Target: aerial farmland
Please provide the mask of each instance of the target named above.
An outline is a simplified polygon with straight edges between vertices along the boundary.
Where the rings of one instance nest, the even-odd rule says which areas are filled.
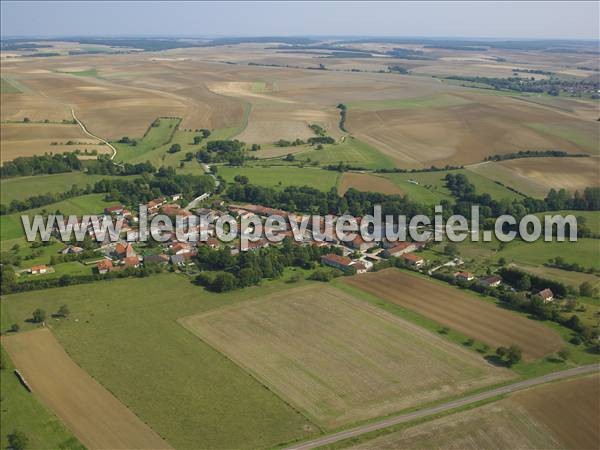
[[[362,2],[264,3],[191,2],[102,4],[2,2],[0,90],[0,446],[13,449],[413,449],[599,449],[600,393],[600,66],[598,59],[597,3],[540,2],[535,14],[524,4],[426,4],[388,2],[375,8]],[[378,210],[385,219],[405,218],[406,225],[377,224]],[[449,25],[460,20],[465,29],[458,33]],[[339,225],[355,235],[341,239]],[[273,221],[284,224],[271,236]]]

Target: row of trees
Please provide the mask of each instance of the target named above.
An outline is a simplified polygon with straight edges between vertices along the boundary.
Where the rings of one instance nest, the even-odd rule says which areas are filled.
[[[537,157],[589,157],[589,154],[571,154],[564,151],[556,150],[526,150],[528,151],[523,151],[507,153],[503,154],[497,154],[485,157],[483,161],[498,161],[515,159]]]
[[[306,269],[313,269],[318,263],[322,255],[333,252],[340,253],[339,249],[331,247],[301,246],[297,244],[291,239],[286,237],[283,241],[282,245],[266,247],[253,251],[245,251],[233,256],[229,247],[215,250],[205,246],[200,247],[196,260],[197,265],[202,271],[196,278],[196,283],[216,292],[223,292],[258,284],[263,279],[273,279],[281,277],[285,267],[298,267]]]
[[[0,168],[0,176],[4,178],[20,176],[28,176],[44,174],[51,174],[69,172],[77,170],[82,170],[82,164],[75,152],[65,152],[61,154],[49,154],[20,157],[15,158],[14,160],[5,162]]]

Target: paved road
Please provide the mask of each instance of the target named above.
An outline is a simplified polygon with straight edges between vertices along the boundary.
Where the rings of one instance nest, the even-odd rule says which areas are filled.
[[[89,132],[85,126],[76,116],[73,108],[71,108],[72,117],[77,123],[85,134],[106,144],[112,151],[113,152],[110,158],[112,161],[116,157],[117,151],[115,147],[106,140],[99,137]]]
[[[563,379],[579,375],[596,372],[600,372],[600,364],[593,364],[553,373],[508,385],[488,391],[466,397],[436,406],[423,409],[370,424],[343,431],[292,446],[287,450],[307,450],[330,444],[367,433],[432,415],[477,402],[503,394],[507,394],[520,390],[552,381]]]

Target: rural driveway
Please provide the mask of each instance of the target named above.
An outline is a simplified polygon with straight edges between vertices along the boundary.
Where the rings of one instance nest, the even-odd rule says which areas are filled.
[[[514,383],[482,393],[476,394],[435,406],[404,414],[374,423],[343,431],[292,446],[286,450],[307,450],[331,444],[345,439],[352,438],[367,433],[443,412],[494,397],[500,395],[506,394],[553,381],[571,377],[600,371],[600,364],[593,364],[569,369]]]
[[[89,136],[102,142],[108,146],[112,151],[113,152],[110,158],[112,160],[114,160],[115,156],[116,156],[117,152],[116,148],[106,140],[99,137],[89,132],[85,126],[76,116],[73,108],[71,108],[72,117],[77,123],[81,128],[84,133]]]

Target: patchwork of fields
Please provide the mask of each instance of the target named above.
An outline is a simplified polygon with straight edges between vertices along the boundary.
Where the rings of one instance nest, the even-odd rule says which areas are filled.
[[[479,341],[484,342],[493,347],[515,345],[522,347],[525,360],[536,359],[558,350],[563,346],[562,338],[556,333],[546,327],[493,304],[476,298],[473,294],[450,287],[440,282],[436,282],[394,269],[388,269],[346,279],[344,282],[383,299],[415,312]]]
[[[31,387],[34,394],[40,398],[46,406],[53,410],[62,421],[78,438],[88,448],[137,449],[165,449],[170,448],[163,440],[104,388],[71,360],[53,336],[49,329],[41,329],[30,332],[16,334],[2,339],[2,344]]]
[[[333,288],[313,285],[266,297],[260,300],[181,319],[184,326],[246,369],[286,400],[297,406],[320,425],[331,428],[383,415],[510,378],[509,374],[486,364],[481,358],[403,320],[358,300],[348,294]]]
[[[375,448],[385,450],[424,448],[448,449],[455,448],[478,450],[482,448],[502,450],[508,448],[535,449],[553,449],[568,448],[591,449],[596,447],[600,441],[600,433],[597,425],[600,420],[600,407],[597,401],[600,394],[600,379],[597,374],[587,377],[539,387],[514,394],[508,398],[470,410],[456,413],[418,425],[407,427],[401,431],[393,432],[348,448],[365,450]]]

